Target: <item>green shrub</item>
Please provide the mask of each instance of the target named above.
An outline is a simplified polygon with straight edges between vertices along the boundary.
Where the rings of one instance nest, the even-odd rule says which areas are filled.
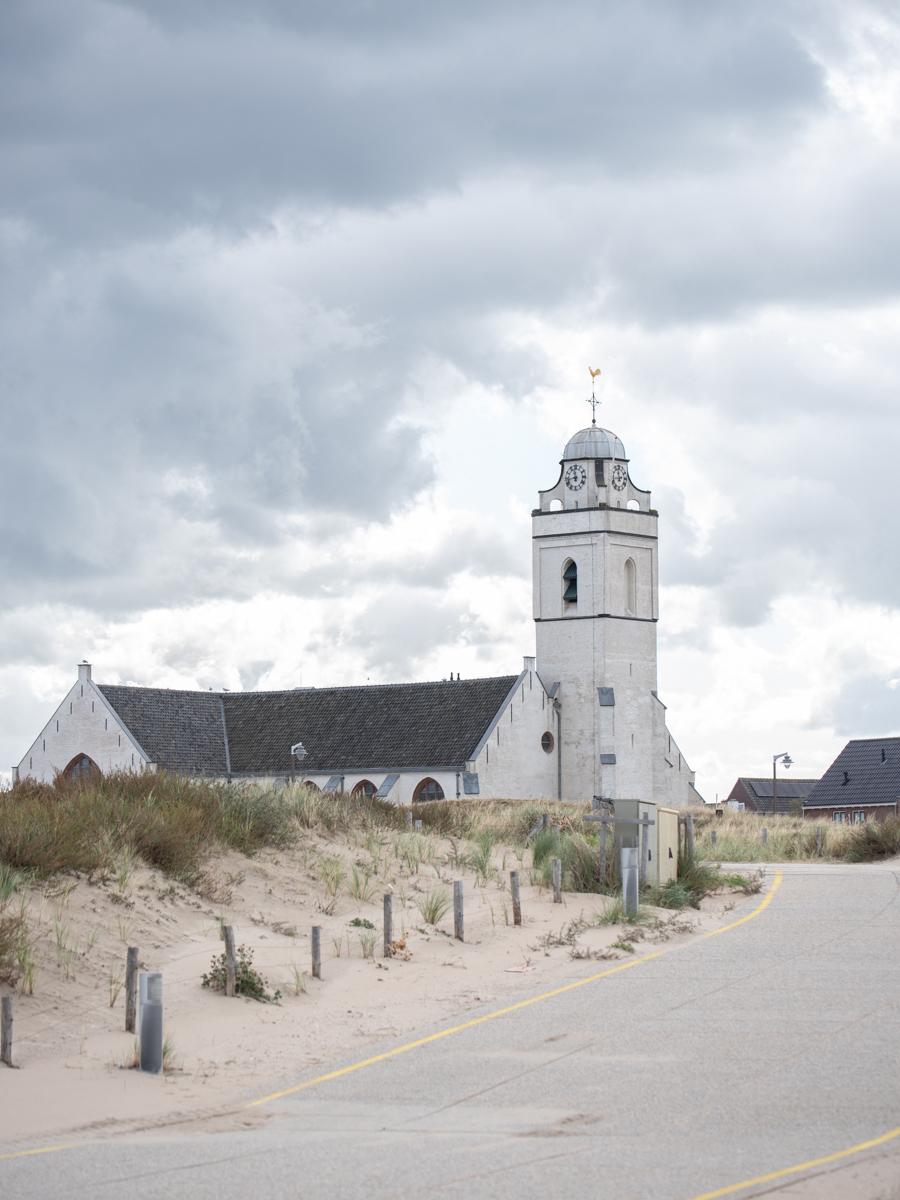
[[[281,998],[281,993],[278,989],[271,997],[266,991],[268,982],[252,965],[252,951],[248,951],[244,945],[237,948],[235,962],[235,994],[243,995],[262,1002],[274,1002]],[[223,952],[219,957],[213,957],[209,973],[202,976],[202,987],[224,992],[226,984],[226,956]]]
[[[885,858],[890,858],[900,855],[900,818],[891,816],[880,823],[866,824],[851,826],[847,836],[845,858],[851,862],[867,862]]]

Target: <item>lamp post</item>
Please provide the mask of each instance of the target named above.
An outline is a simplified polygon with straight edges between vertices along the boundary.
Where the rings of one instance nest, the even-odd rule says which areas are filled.
[[[295,761],[302,761],[306,756],[307,752],[300,741],[291,746],[291,782],[294,783],[295,779]]]
[[[777,816],[777,777],[776,768],[778,760],[783,760],[784,767],[789,769],[792,764],[792,760],[788,752],[773,756],[773,816]]]

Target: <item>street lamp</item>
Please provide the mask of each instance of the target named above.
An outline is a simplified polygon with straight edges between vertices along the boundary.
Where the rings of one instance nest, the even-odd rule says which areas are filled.
[[[777,781],[776,768],[778,760],[783,760],[783,766],[789,769],[792,764],[792,760],[788,752],[773,756],[773,816],[777,816]]]
[[[299,742],[291,746],[291,782],[294,783],[295,779],[295,761],[301,761],[306,757],[307,753],[301,742]]]

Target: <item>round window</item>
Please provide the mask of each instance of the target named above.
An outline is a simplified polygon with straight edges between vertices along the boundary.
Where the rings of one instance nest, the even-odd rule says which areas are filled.
[[[547,753],[551,753],[554,747],[554,740],[553,736],[550,732],[546,732],[542,735],[541,742],[542,749]]]

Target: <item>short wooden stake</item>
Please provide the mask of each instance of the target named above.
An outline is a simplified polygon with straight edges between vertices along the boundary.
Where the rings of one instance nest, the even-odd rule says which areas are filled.
[[[716,845],[717,837],[717,831],[712,829],[711,834],[711,843],[714,847]]]
[[[385,893],[383,899],[384,924],[383,945],[383,954],[385,958],[392,958],[392,893]]]
[[[545,812],[542,816],[542,828],[546,830],[549,826],[549,813]]]
[[[510,871],[510,882],[513,917],[513,922],[515,926],[521,926],[522,921],[520,895],[519,876],[518,871]]]
[[[127,951],[125,985],[125,1032],[136,1033],[136,1026],[137,999],[139,956],[137,947],[129,947]]]
[[[454,881],[453,899],[454,903],[454,935],[457,940],[464,941],[463,881]]]
[[[816,830],[817,836],[817,854],[820,858],[822,856],[823,834],[823,829],[820,825]]]
[[[767,845],[768,833],[768,829],[763,827],[762,834],[762,839],[763,845]]]
[[[13,1067],[12,1056],[13,1018],[13,1002],[11,997],[3,997],[2,1002],[2,1012],[0,1012],[0,1060],[9,1067]]]
[[[562,903],[561,878],[561,861],[558,857],[551,860],[552,872],[553,895],[554,903]]]
[[[225,948],[225,997],[233,997],[235,993],[236,976],[234,936],[233,927],[226,925],[223,929]]]
[[[312,959],[312,977],[321,979],[321,927],[317,926],[313,926],[311,939]]]

